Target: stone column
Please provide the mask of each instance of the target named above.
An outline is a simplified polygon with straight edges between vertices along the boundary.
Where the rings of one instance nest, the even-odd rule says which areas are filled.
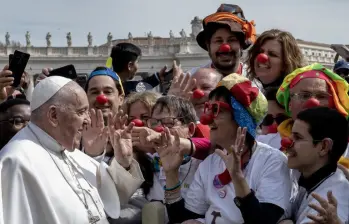
[[[68,46],[67,49],[67,55],[69,56],[73,55],[73,50],[71,46]]]
[[[6,50],[5,48],[6,52],[6,55],[9,55],[13,53],[13,51],[12,46],[6,46]]]
[[[52,55],[52,47],[47,47],[46,51],[47,49],[46,54],[48,56]]]
[[[88,56],[92,56],[93,54],[93,47],[92,46],[88,46],[87,53]]]

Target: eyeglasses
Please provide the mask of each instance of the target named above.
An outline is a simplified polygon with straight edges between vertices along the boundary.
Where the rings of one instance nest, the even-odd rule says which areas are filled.
[[[319,101],[324,100],[329,100],[327,99],[333,95],[326,93],[315,93],[305,92],[301,92],[299,93],[291,93],[290,95],[291,99],[302,101],[304,102],[305,101],[313,97],[319,100]]]
[[[263,126],[269,126],[273,124],[274,122],[275,121],[278,125],[282,123],[282,122],[288,118],[288,116],[283,114],[277,114],[275,117],[271,114],[267,114],[262,123]]]
[[[147,126],[150,128],[154,128],[159,126],[163,126],[169,128],[173,128],[175,126],[176,122],[176,120],[181,119],[178,117],[179,118],[171,117],[166,117],[164,118],[158,119],[154,118],[150,118],[146,120]]]
[[[5,122],[7,122],[18,128],[22,128],[22,127],[26,126],[29,121],[30,120],[26,120],[20,117],[14,117],[7,120],[4,120],[0,121],[0,123]]]
[[[208,114],[212,115],[213,118],[216,118],[221,110],[222,107],[224,109],[230,111],[232,110],[229,104],[224,102],[218,101],[216,101],[212,103],[208,102],[206,102],[204,108],[204,114]]]

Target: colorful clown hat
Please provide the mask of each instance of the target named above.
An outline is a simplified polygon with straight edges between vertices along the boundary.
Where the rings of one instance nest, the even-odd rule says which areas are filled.
[[[225,77],[218,83],[217,87],[223,86],[229,90],[232,96],[232,100],[231,104],[233,109],[234,117],[239,126],[243,127],[247,127],[247,130],[254,138],[256,134],[255,132],[257,127],[263,120],[268,110],[268,105],[267,101],[265,97],[260,91],[257,87],[253,87],[251,81],[245,77],[235,73],[233,73]]]
[[[338,75],[320,64],[316,63],[315,64],[309,65],[302,68],[297,69],[290,74],[286,76],[277,93],[277,99],[280,104],[284,106],[287,115],[291,116],[291,112],[289,107],[290,97],[290,88],[298,83],[301,79],[306,78],[314,78],[318,77],[326,81],[330,92],[333,97],[334,106],[338,111],[346,117],[348,117],[349,113],[349,99],[348,94],[349,86],[347,82],[342,78]]]

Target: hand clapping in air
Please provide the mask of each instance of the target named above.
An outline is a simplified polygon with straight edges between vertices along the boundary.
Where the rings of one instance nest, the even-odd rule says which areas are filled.
[[[105,123],[103,117],[102,111],[100,110],[91,109],[90,112],[90,123],[86,124],[83,130],[82,135],[82,145],[86,154],[92,157],[98,156],[102,154],[103,154],[104,150],[105,150],[108,139],[108,127],[105,126]]]
[[[225,164],[232,178],[237,177],[242,177],[243,173],[241,167],[241,156],[244,149],[244,146],[246,137],[246,133],[247,129],[239,127],[237,131],[235,143],[231,146],[230,151],[227,153],[219,149],[216,149],[216,153],[221,157]]]
[[[327,194],[327,200],[323,198],[319,195],[315,193],[311,194],[314,199],[319,202],[320,205],[319,205],[312,203],[308,205],[311,208],[315,210],[315,211],[319,213],[316,215],[312,214],[308,214],[308,218],[312,220],[312,222],[308,222],[307,224],[345,224],[340,221],[340,220],[337,214],[337,201],[335,197],[333,195],[331,191],[330,190]]]

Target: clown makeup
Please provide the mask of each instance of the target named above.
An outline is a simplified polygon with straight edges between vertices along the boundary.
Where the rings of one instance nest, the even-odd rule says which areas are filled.
[[[204,111],[205,102],[209,101],[208,100],[208,96],[211,91],[216,88],[217,84],[220,80],[221,79],[221,75],[217,72],[212,69],[206,68],[201,68],[192,76],[197,80],[196,83],[195,89],[199,89],[203,91],[204,95],[202,98],[196,99],[192,98],[191,100],[194,106],[197,116],[200,118]]]
[[[297,169],[306,177],[310,175],[319,169],[325,164],[319,162],[321,158],[325,156],[328,152],[323,150],[323,144],[320,143],[324,140],[314,140],[309,132],[309,126],[306,122],[297,119],[293,125],[291,138],[294,143],[287,151],[288,161],[288,167],[291,169]]]
[[[306,78],[301,80],[294,86],[294,87],[290,89],[290,109],[293,121],[294,120],[295,120],[299,112],[303,110],[304,103],[310,98],[314,97],[315,98],[320,102],[320,106],[323,106],[328,107],[329,105],[331,95],[328,93],[328,89],[326,81],[322,79],[314,78]]]
[[[210,100],[208,105],[213,105],[209,111],[212,111],[214,119],[210,125],[210,140],[214,145],[218,145],[224,148],[228,149],[233,142],[233,139],[235,139],[238,126],[234,120],[232,112],[229,105],[223,97],[219,98]],[[229,109],[225,106],[228,105]]]
[[[235,72],[239,63],[241,51],[241,46],[238,37],[232,33],[229,29],[225,28],[219,28],[212,36],[210,42],[208,45],[209,55],[211,59],[214,66],[220,71],[226,75]],[[229,52],[219,52],[219,49],[222,44],[229,44],[231,51]]]
[[[264,42],[264,43],[261,47],[260,52],[265,54],[268,56],[268,60],[264,63],[257,60],[258,56],[254,60],[254,68],[256,77],[258,77],[263,84],[269,84],[273,82],[278,79],[281,75],[283,64],[282,51],[282,47],[279,41],[275,40],[268,40]]]
[[[283,113],[285,113],[284,109],[279,106],[276,102],[272,100],[268,100],[268,113],[266,117],[264,119],[262,125],[262,134],[276,133],[277,131],[277,126],[283,121],[287,119],[287,116]]]
[[[102,110],[103,115],[106,119],[109,113],[117,113],[120,105],[122,104],[123,100],[123,95],[119,95],[119,91],[116,87],[115,82],[111,77],[107,76],[94,76],[89,82],[87,93],[89,104],[91,108],[98,109]],[[97,102],[96,97],[102,94],[108,99],[106,103],[103,103]]]

